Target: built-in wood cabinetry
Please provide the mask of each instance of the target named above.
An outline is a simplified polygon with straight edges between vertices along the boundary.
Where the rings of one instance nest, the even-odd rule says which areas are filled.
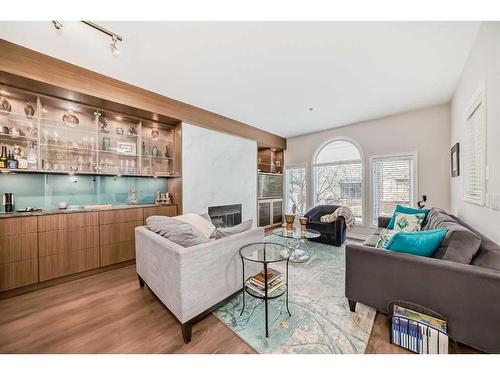
[[[38,216],[39,271],[39,280],[44,281],[71,274],[85,271],[99,267],[99,213],[95,212],[90,212],[86,213],[80,213]]]
[[[0,220],[0,291],[8,290],[36,283],[38,282],[38,255],[37,232],[37,217],[29,217],[27,218],[12,218]]]
[[[147,217],[154,215],[175,216],[179,213],[177,205],[170,206],[158,206],[116,209],[106,211],[54,214],[0,219],[0,292],[6,291],[112,265],[135,259],[135,227],[144,225]]]
[[[159,206],[157,207],[150,207],[144,208],[144,224],[146,224],[146,220],[148,217],[157,215],[162,216],[168,216],[172,217],[177,215],[177,206]]]
[[[100,213],[100,260],[101,266],[104,266],[125,261],[135,258],[135,248],[134,231],[135,227],[143,225],[144,219],[142,207],[137,209],[129,209],[108,211]]]

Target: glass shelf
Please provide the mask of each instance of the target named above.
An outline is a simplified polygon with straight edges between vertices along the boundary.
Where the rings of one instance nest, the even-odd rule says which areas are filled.
[[[6,146],[8,150],[21,149],[21,158],[30,160],[29,169],[1,170],[7,173],[35,172],[61,174],[115,175],[132,176],[165,177],[180,176],[174,172],[174,126],[135,118],[118,113],[106,111],[63,99],[43,95],[39,95],[0,84],[0,100],[5,99],[3,103],[11,108],[10,112],[0,110],[0,146]],[[13,128],[17,128],[18,135],[9,134]],[[31,111],[28,117],[24,111]]]

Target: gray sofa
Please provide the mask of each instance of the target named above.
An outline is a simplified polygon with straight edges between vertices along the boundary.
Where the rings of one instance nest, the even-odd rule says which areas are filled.
[[[351,311],[355,311],[356,302],[371,306],[388,315],[388,304],[392,301],[403,301],[420,305],[440,313],[448,322],[449,334],[453,339],[486,352],[500,353],[500,246],[482,235],[455,217],[435,208],[430,212],[422,229],[448,228],[448,232],[439,249],[433,257],[429,258],[375,248],[380,231],[388,225],[390,218],[379,218],[379,227],[375,233],[367,239],[363,245],[346,244],[346,275],[345,292]]]
[[[145,226],[135,228],[136,258],[136,268],[141,288],[146,284],[150,289],[174,316],[180,325],[184,342],[188,343],[191,339],[192,326],[242,289],[242,263],[239,253],[239,249],[246,244],[264,241],[264,228],[256,228],[226,237],[190,247],[184,247],[151,231]],[[248,269],[248,272],[257,272],[261,269]]]

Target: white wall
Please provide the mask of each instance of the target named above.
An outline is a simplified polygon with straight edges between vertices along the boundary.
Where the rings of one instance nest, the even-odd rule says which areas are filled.
[[[182,127],[183,187],[183,208],[185,213],[206,213],[209,206],[236,204],[242,204],[242,220],[253,219],[256,225],[257,169],[257,145],[255,141],[183,123]]]
[[[416,152],[418,157],[418,176],[417,197],[426,193],[428,197],[427,207],[436,206],[448,210],[450,206],[450,167],[449,163],[450,143],[450,109],[448,104],[431,107],[333,129],[309,134],[288,139],[285,160],[287,166],[306,164],[307,168],[308,182],[308,202],[310,207],[312,200],[311,165],[314,154],[319,146],[329,139],[337,137],[347,137],[355,141],[361,147],[364,159],[364,165],[363,220],[365,225],[371,223],[371,212],[372,206],[369,201],[371,185],[369,160],[370,156],[409,152]],[[361,232],[368,232],[361,229]]]
[[[500,243],[500,211],[490,208],[490,197],[500,194],[500,22],[483,22],[463,71],[451,104],[451,115],[452,125],[450,146],[458,142],[463,143],[464,114],[480,84],[485,83],[486,87],[487,154],[486,161],[489,168],[489,179],[486,184],[487,195],[486,200],[486,206],[482,207],[462,200],[463,190],[463,181],[461,176],[451,179],[451,210],[466,222],[496,242]],[[461,155],[461,168],[463,165],[463,155]],[[463,175],[463,167],[460,173]]]

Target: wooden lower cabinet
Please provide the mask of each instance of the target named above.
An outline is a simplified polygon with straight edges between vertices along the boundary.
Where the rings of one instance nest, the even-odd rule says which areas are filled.
[[[33,284],[38,282],[38,254],[37,231],[37,217],[21,217],[19,218],[8,218],[0,220],[0,292]]]
[[[90,270],[99,267],[99,237],[98,214],[97,212],[64,214],[40,216],[38,224],[39,266],[39,280],[44,281],[72,274]]]
[[[172,205],[170,206],[164,206],[150,207],[144,208],[144,224],[145,224],[148,217],[157,215],[160,216],[168,216],[170,217],[177,216],[178,212],[177,207],[177,205]]]
[[[155,215],[177,216],[177,205],[140,208],[133,208],[95,212],[69,213],[0,219],[0,292],[25,286],[130,260],[135,259],[135,227],[144,225],[147,217]]]
[[[99,237],[100,259],[100,266],[105,266],[130,260],[135,258],[135,227],[143,225],[144,219],[143,208],[137,208],[135,209],[129,209],[108,211],[100,213],[100,232]]]

